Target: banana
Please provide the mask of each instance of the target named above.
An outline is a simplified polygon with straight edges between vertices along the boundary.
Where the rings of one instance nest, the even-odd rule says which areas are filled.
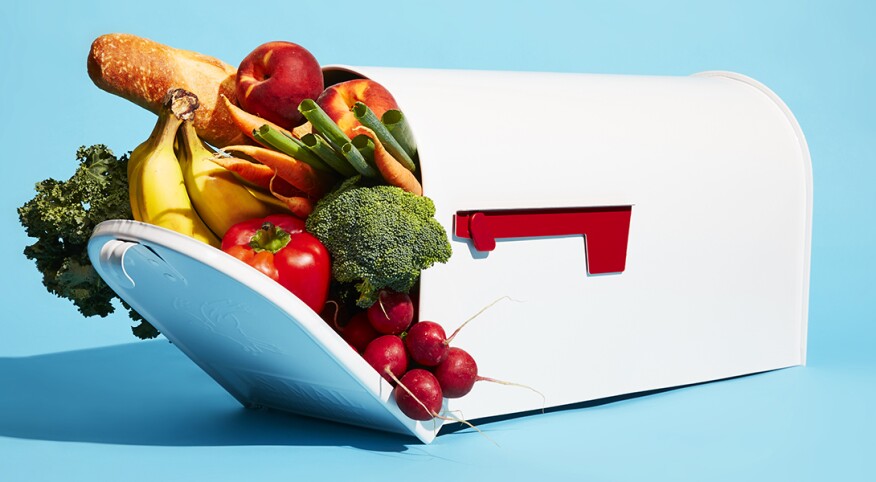
[[[187,121],[181,126],[177,146],[177,153],[186,188],[196,210],[206,224],[215,234],[222,237],[231,226],[239,222],[251,219],[264,217],[275,213],[288,212],[284,204],[270,194],[247,186],[231,172],[211,161],[215,154],[209,147],[198,138],[193,124]]]
[[[174,151],[174,143],[177,132],[185,120],[191,118],[198,104],[197,99],[194,95],[181,89],[174,89],[167,94],[156,124],[149,138],[134,149],[129,159],[128,168],[129,193],[133,215],[136,220],[160,226],[203,241],[214,246],[219,246],[219,240],[204,224],[195,210],[187,193],[179,162]]]

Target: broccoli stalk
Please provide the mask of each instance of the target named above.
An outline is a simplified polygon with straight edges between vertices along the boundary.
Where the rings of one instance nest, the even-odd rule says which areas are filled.
[[[127,182],[127,155],[117,159],[105,145],[94,145],[87,148],[81,146],[76,155],[80,165],[68,181],[49,179],[36,183],[36,196],[18,209],[19,218],[28,236],[38,240],[24,250],[25,257],[35,261],[48,291],[60,297],[71,300],[83,316],[106,316],[114,311],[112,300],[118,296],[102,279],[94,269],[87,254],[87,244],[95,225],[107,219],[132,219]],[[141,322],[131,330],[140,338],[153,338],[159,333],[135,311],[122,301],[133,320]]]
[[[375,302],[379,291],[384,288],[406,293],[413,287],[421,272],[437,262],[444,263],[450,258],[451,249],[445,229],[434,219],[435,207],[431,199],[409,193],[399,188],[390,186],[359,186],[361,178],[357,176],[349,179],[318,202],[306,222],[306,229],[324,244],[332,256],[332,273],[335,280],[342,283],[354,283],[359,296],[355,304],[366,308]]]

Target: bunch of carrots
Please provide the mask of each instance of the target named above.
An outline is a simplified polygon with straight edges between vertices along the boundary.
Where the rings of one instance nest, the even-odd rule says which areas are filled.
[[[422,187],[418,178],[417,147],[405,117],[399,110],[390,110],[379,120],[368,106],[358,101],[351,110],[361,124],[352,129],[356,136],[350,139],[326,113],[312,99],[305,99],[297,108],[309,122],[290,131],[236,106],[223,95],[223,100],[238,128],[257,144],[251,145],[234,145],[223,147],[212,160],[250,183],[269,190],[289,208],[292,213],[300,217],[307,217],[313,209],[313,203],[319,199],[341,179],[359,175],[376,182],[395,186],[418,195],[422,195]]]

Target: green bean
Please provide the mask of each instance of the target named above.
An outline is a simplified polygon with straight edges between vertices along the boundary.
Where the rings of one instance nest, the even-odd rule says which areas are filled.
[[[320,134],[309,133],[301,137],[301,142],[312,152],[337,172],[344,177],[351,177],[356,175],[357,171],[348,163],[346,159],[337,153]]]
[[[390,133],[396,140],[410,157],[415,161],[417,157],[417,147],[415,139],[405,116],[400,110],[393,109],[385,112],[381,119],[382,122]]]
[[[313,153],[299,140],[289,136],[266,124],[253,131],[253,135],[257,141],[261,142],[300,161],[305,163],[318,170],[332,172],[332,169]]]
[[[416,172],[416,167],[412,159],[404,150],[401,146],[368,106],[361,102],[358,102],[353,105],[352,111],[355,117],[359,120],[361,124],[372,130],[388,152],[403,165],[412,172]]]

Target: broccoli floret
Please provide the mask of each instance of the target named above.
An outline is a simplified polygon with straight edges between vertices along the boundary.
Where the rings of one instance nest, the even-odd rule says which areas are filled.
[[[400,292],[408,292],[417,280],[421,271],[437,263],[444,263],[450,258],[451,248],[445,229],[434,219],[435,207],[431,199],[409,193],[399,188],[390,186],[360,186],[360,177],[352,177],[317,203],[306,223],[306,229],[324,244],[332,256],[332,274],[336,281],[343,283],[354,282],[359,295],[356,304],[361,307],[368,307],[376,301],[379,290],[385,288]]]
[[[114,311],[112,300],[118,296],[101,278],[93,267],[87,254],[87,244],[94,227],[106,219],[133,219],[129,201],[127,175],[127,156],[117,157],[104,145],[94,145],[87,148],[83,146],[75,153],[80,166],[68,181],[49,179],[36,183],[36,196],[18,209],[19,218],[28,236],[38,240],[24,249],[25,257],[35,261],[48,291],[60,297],[70,299],[84,316],[106,316]],[[133,329],[134,334],[144,339],[157,336],[157,331],[127,304],[122,303],[129,311],[131,318],[142,323]]]

